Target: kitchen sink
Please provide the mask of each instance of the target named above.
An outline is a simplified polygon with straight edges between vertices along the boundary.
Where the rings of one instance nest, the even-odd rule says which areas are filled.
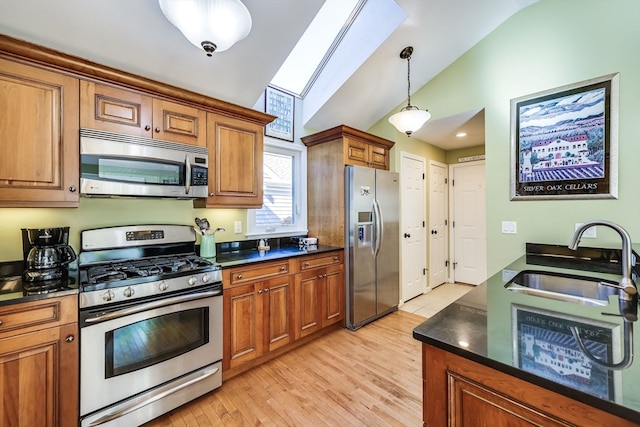
[[[576,276],[540,271],[525,270],[519,273],[504,286],[508,290],[514,292],[591,306],[607,306],[609,302],[609,296],[614,295],[618,298],[622,292],[621,287],[615,282],[592,277]]]

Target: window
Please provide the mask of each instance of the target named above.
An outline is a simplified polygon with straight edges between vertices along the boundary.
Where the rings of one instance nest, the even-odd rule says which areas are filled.
[[[248,235],[294,236],[307,233],[306,224],[306,189],[304,177],[306,176],[306,153],[305,148],[294,144],[285,143],[265,138],[263,173],[263,208],[248,210]]]

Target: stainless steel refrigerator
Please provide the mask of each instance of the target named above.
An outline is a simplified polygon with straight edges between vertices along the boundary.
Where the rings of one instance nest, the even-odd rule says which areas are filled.
[[[380,317],[397,310],[399,299],[399,179],[398,173],[356,166],[346,166],[345,171],[346,192],[345,259],[347,298],[347,328],[354,330]]]

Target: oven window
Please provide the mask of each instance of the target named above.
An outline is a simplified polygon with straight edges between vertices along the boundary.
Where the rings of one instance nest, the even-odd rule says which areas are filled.
[[[106,360],[105,373],[108,378],[138,370],[164,361],[188,352],[209,342],[209,332],[208,327],[209,307],[202,307],[173,313],[144,320],[110,331],[106,333]]]
[[[145,160],[135,160],[118,158],[102,157],[87,155],[82,155],[81,171],[83,176],[112,181],[149,184],[164,185],[184,185],[184,164],[178,163],[165,162]]]

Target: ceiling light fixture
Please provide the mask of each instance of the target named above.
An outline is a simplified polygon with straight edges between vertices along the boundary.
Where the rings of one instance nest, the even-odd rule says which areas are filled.
[[[251,16],[245,5],[239,0],[158,0],[161,10],[170,23],[177,27],[188,40],[197,47],[204,49],[207,55],[211,57],[213,53],[227,50],[240,40],[244,39],[250,32],[252,24]]]
[[[397,130],[406,133],[408,137],[415,131],[421,128],[429,119],[432,115],[426,110],[421,110],[417,107],[411,105],[410,100],[410,59],[413,52],[413,47],[409,46],[403,49],[400,54],[400,59],[407,59],[407,80],[408,84],[407,93],[408,102],[406,107],[402,108],[401,111],[389,117],[389,121]]]

